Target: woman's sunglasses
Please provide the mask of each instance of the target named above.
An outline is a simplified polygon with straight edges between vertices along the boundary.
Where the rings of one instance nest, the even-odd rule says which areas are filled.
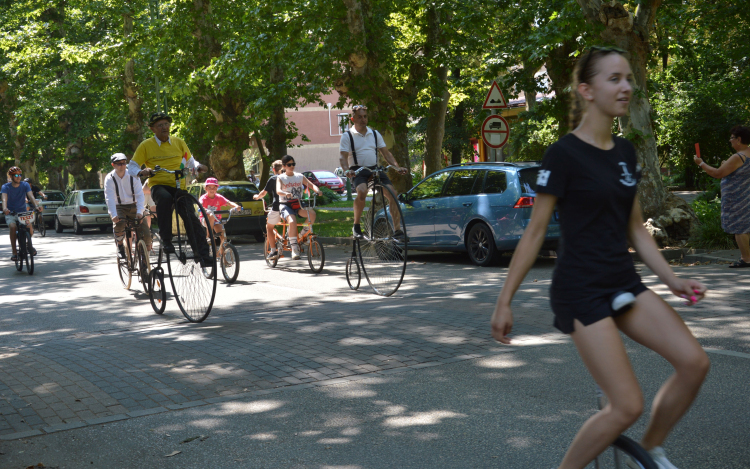
[[[285,164],[285,166],[291,167],[295,167],[296,165],[296,163],[287,163],[289,164]]]

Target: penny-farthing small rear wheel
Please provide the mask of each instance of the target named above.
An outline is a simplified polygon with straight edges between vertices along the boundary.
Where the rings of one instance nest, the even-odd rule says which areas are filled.
[[[345,274],[346,272],[346,279],[350,289],[355,290],[359,288],[361,280],[361,271],[359,266],[358,257],[352,256],[347,260]]]
[[[177,304],[185,317],[191,322],[202,322],[209,315],[214,301],[217,281],[217,276],[210,273],[216,273],[216,253],[214,243],[207,243],[205,235],[205,229],[198,220],[198,214],[202,213],[203,219],[208,219],[206,212],[196,199],[186,191],[177,191],[175,202],[172,212],[172,242],[175,248],[175,254],[167,254],[167,262],[170,279]],[[201,241],[206,242],[209,259],[205,258],[201,259],[199,244]]]
[[[167,299],[167,295],[164,278],[164,274],[161,267],[157,267],[151,270],[149,281],[149,292],[148,290],[149,297],[152,307],[157,314],[162,314],[165,309]]]

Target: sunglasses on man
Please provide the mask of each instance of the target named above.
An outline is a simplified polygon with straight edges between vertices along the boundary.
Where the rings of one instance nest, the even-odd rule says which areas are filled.
[[[112,163],[116,166],[123,166],[127,164],[127,163],[123,161],[119,161],[119,162]]]
[[[17,178],[21,178],[23,176],[20,174],[15,174],[11,177]]]

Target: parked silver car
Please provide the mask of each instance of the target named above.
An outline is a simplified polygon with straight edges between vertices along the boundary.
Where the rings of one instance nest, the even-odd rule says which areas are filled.
[[[107,209],[104,192],[102,189],[87,189],[74,191],[68,195],[63,205],[57,209],[55,219],[55,231],[60,234],[65,228],[72,227],[76,234],[81,234],[84,228],[93,228],[97,227],[104,231],[112,227],[112,222]]]
[[[62,206],[66,198],[63,192],[56,190],[44,190],[43,192],[47,198],[41,198],[40,203],[44,209],[43,215],[45,223],[53,226],[57,209]]]

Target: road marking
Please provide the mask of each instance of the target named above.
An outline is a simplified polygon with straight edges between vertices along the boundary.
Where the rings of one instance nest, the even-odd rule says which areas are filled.
[[[719,354],[737,357],[741,358],[750,359],[750,354],[746,353],[739,352],[727,350],[719,349],[708,347],[703,347],[706,352]]]

